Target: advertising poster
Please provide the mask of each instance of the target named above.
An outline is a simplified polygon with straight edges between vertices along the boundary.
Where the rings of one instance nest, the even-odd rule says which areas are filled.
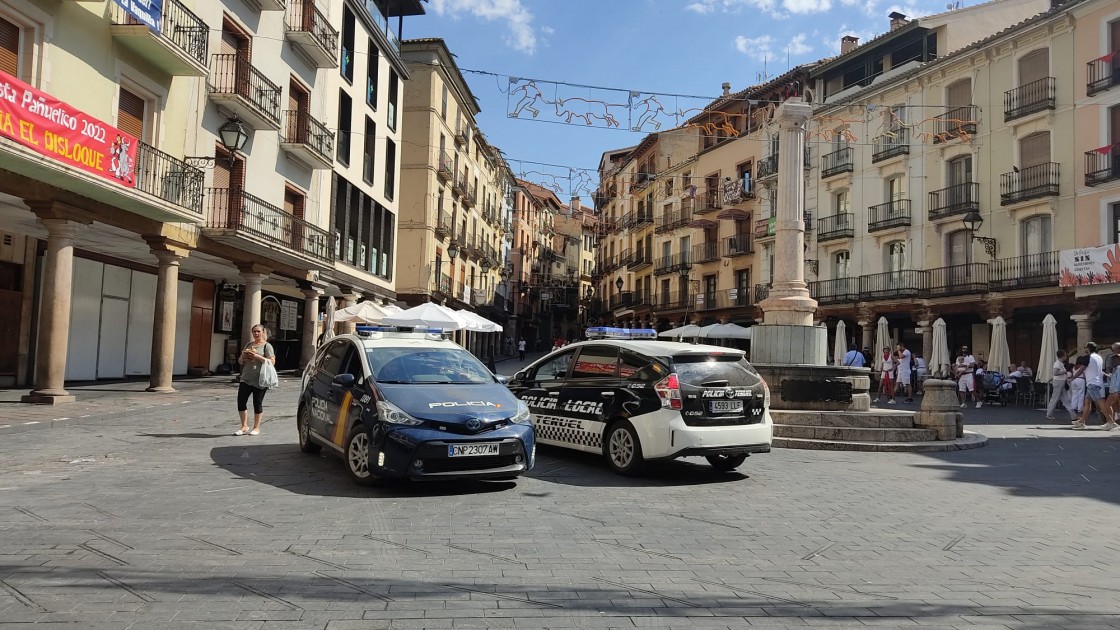
[[[116,3],[136,19],[135,20],[147,26],[157,34],[161,32],[162,20],[162,6],[163,0],[115,0]]]
[[[1120,244],[1112,244],[1099,247],[1062,250],[1059,255],[1059,287],[1070,287],[1094,285],[1120,282]]]

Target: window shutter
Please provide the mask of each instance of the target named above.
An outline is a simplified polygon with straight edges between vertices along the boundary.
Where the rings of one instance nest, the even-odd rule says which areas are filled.
[[[121,87],[119,93],[118,116],[117,127],[122,131],[142,140],[144,136],[144,124],[146,103],[141,97]]]
[[[1034,166],[1046,163],[1050,161],[1050,136],[1049,132],[1040,132],[1023,138],[1020,142],[1020,159],[1022,168]]]
[[[20,34],[19,29],[16,25],[4,19],[0,18],[0,70],[18,78],[19,72],[19,38]]]
[[[1022,86],[1042,79],[1048,76],[1049,70],[1049,55],[1047,49],[1041,49],[1030,53],[1019,60],[1019,85]]]
[[[972,93],[971,86],[971,80],[965,79],[950,85],[947,91],[947,107],[951,109],[966,106],[971,104]]]

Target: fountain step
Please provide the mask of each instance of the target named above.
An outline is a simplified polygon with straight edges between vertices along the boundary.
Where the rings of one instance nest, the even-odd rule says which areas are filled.
[[[774,424],[821,427],[866,428],[880,428],[913,429],[915,412],[903,410],[876,410],[868,412],[832,411],[796,411],[771,409],[771,416]]]
[[[885,443],[902,442],[913,442],[932,441],[936,440],[936,431],[931,429],[909,428],[876,428],[790,425],[774,424],[774,438],[784,438],[838,441]]]
[[[982,434],[966,431],[964,437],[949,441],[887,442],[853,441],[845,440],[841,441],[774,437],[772,447],[779,448],[843,451],[904,452],[942,452],[971,449],[985,446],[989,439]]]

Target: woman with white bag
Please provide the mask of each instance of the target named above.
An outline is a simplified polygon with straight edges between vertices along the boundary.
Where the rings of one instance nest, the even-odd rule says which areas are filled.
[[[277,377],[274,365],[276,360],[274,350],[267,340],[267,331],[262,325],[258,324],[251,328],[253,339],[244,349],[238,360],[241,367],[237,404],[241,425],[235,435],[259,435],[263,416],[263,400],[267,389],[276,386]],[[254,424],[251,430],[248,425],[247,403],[251,394],[255,411]]]

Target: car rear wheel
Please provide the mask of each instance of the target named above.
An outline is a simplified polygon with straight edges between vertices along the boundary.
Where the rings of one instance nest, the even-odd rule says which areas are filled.
[[[639,473],[644,464],[644,460],[639,439],[634,428],[628,421],[621,420],[610,425],[606,433],[603,445],[604,453],[609,465],[615,472],[626,475],[633,475]]]
[[[362,425],[356,423],[351,429],[346,443],[345,456],[346,468],[352,480],[361,485],[371,485],[377,482],[377,478],[371,472],[369,452],[370,444],[368,434]]]
[[[310,433],[310,414],[309,409],[305,406],[301,406],[297,414],[297,427],[300,451],[307,453],[318,453],[321,449],[320,445],[312,441]]]
[[[738,455],[712,455],[706,456],[708,463],[716,470],[722,472],[728,472],[735,469],[744,463],[748,456],[747,454],[740,454]]]

